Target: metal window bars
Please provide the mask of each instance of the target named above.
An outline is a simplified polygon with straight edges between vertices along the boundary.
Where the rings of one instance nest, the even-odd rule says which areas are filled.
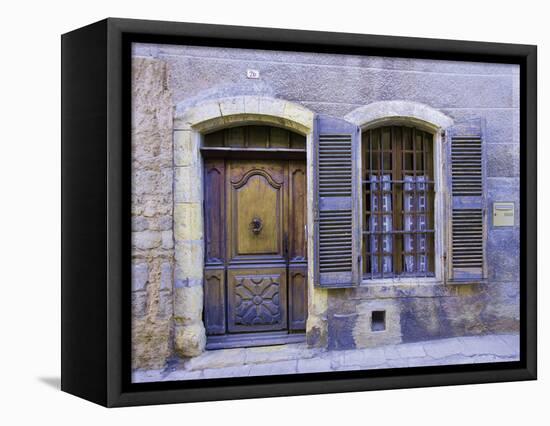
[[[433,166],[433,138],[431,134],[412,127],[398,126],[388,126],[365,131],[363,147],[363,158],[364,170],[363,174],[365,229],[363,233],[363,274],[365,278],[384,278],[408,276],[413,277],[428,277],[434,275],[434,219],[433,215],[434,195]]]

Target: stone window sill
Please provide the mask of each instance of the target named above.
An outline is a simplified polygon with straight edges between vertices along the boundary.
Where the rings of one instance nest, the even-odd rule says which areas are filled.
[[[417,278],[405,277],[403,278],[394,278],[372,279],[363,279],[360,285],[361,287],[382,286],[423,286],[421,285],[430,286],[442,285],[444,284],[443,280],[439,279],[436,277],[421,277]]]

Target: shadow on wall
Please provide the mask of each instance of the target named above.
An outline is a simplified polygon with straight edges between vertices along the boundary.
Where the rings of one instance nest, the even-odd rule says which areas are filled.
[[[57,390],[61,390],[61,378],[57,376],[55,377],[39,377],[38,380],[44,384]]]

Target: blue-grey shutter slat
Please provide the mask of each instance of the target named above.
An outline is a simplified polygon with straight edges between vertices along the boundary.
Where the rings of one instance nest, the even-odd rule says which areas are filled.
[[[457,123],[447,131],[448,145],[448,173],[450,185],[449,189],[451,197],[450,210],[450,240],[448,257],[449,263],[449,282],[477,282],[486,278],[486,227],[487,218],[486,199],[486,160],[484,138],[484,121],[480,118]]]
[[[354,286],[359,282],[358,235],[358,223],[357,164],[359,130],[356,125],[337,118],[319,115],[316,119],[314,136],[315,204],[314,212],[315,230],[314,243],[315,255],[315,284],[320,287],[339,288]]]

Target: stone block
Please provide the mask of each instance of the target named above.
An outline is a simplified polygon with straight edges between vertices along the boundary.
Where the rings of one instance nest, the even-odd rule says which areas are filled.
[[[137,170],[134,168],[132,175],[132,193],[140,195],[154,193],[157,188],[157,182],[159,179],[159,172],[154,170]]]
[[[299,104],[295,103],[288,102],[285,104],[283,116],[288,120],[297,122],[311,129],[313,128],[314,113],[303,106]]]
[[[161,244],[161,233],[157,231],[145,230],[147,231],[136,232],[132,232],[132,243],[133,247],[138,249],[145,250],[153,249],[159,247]]]
[[[132,106],[133,104],[132,125],[133,129],[147,128],[170,129],[172,126],[172,104],[171,93],[168,87],[167,80],[168,75],[166,62],[162,60],[150,58],[133,58],[132,63]]]
[[[197,279],[202,280],[203,276],[204,246],[202,241],[195,241],[191,242],[187,241],[177,241],[175,248],[175,272],[174,277],[176,281],[176,286],[182,285],[186,286],[193,282],[192,280]],[[178,283],[178,281],[182,281],[182,283]]]
[[[246,96],[242,99],[244,99],[244,113],[249,114],[259,114],[260,110],[260,98],[257,96]]]
[[[186,109],[176,108],[176,114],[174,120],[174,130],[190,130],[193,125],[200,123],[204,121],[220,117],[222,116],[218,102],[212,102],[206,101],[194,106],[190,109],[188,104],[183,107]],[[198,84],[194,91],[201,85]],[[196,79],[194,83],[197,83]]]
[[[177,203],[190,203],[188,202],[202,203],[202,176],[200,167],[190,166],[184,167],[174,167],[174,202]]]
[[[219,100],[219,106],[222,116],[228,116],[238,114],[242,114],[245,110],[245,97],[234,97],[232,98],[223,98]]]
[[[285,106],[285,102],[281,100],[267,97],[261,97],[259,100],[259,113],[263,115],[267,115],[272,116],[279,117],[283,116]]]
[[[158,229],[161,230],[171,230],[173,227],[173,219],[172,215],[166,215],[158,218],[157,225],[158,223]]]
[[[132,291],[138,291],[145,290],[145,288],[149,278],[149,268],[147,263],[139,263],[137,264],[132,264],[131,281],[132,279]]]
[[[173,286],[173,271],[172,264],[168,262],[162,262],[160,269],[160,290],[166,290],[171,291]]]
[[[174,236],[176,241],[199,240],[203,239],[203,224],[202,203],[174,203]]]
[[[146,291],[137,291],[132,293],[131,299],[132,309],[132,318],[140,318],[144,317],[147,313],[147,309],[148,295]]]
[[[171,214],[172,210],[173,198],[171,194],[146,194],[132,199],[132,208],[133,214],[145,216],[149,222],[149,230],[159,230],[154,228],[155,219],[158,217]]]
[[[148,220],[144,217],[140,216],[132,216],[131,222],[132,226],[132,231],[137,232],[147,230],[149,226]]]
[[[202,322],[203,300],[203,290],[202,286],[194,286],[190,287],[182,287],[174,289],[174,318],[177,324],[182,325],[188,325],[200,322]]]
[[[188,130],[186,131],[174,131],[174,166],[187,166],[200,167],[200,154],[198,138],[194,137],[194,133]]]
[[[176,325],[174,332],[174,341],[175,349],[178,355],[184,357],[194,357],[199,355],[204,351],[206,343],[206,333],[202,321],[187,325]]]
[[[174,243],[173,232],[170,230],[166,231],[161,231],[161,233],[162,245],[161,243],[162,248],[168,250],[173,248],[174,247]]]
[[[173,155],[172,144],[172,129],[159,129],[155,127],[147,127],[132,130],[132,138],[131,142],[132,146],[132,167],[136,170],[141,170],[154,168],[159,169],[163,167],[171,167]],[[152,115],[151,120],[156,119]]]

